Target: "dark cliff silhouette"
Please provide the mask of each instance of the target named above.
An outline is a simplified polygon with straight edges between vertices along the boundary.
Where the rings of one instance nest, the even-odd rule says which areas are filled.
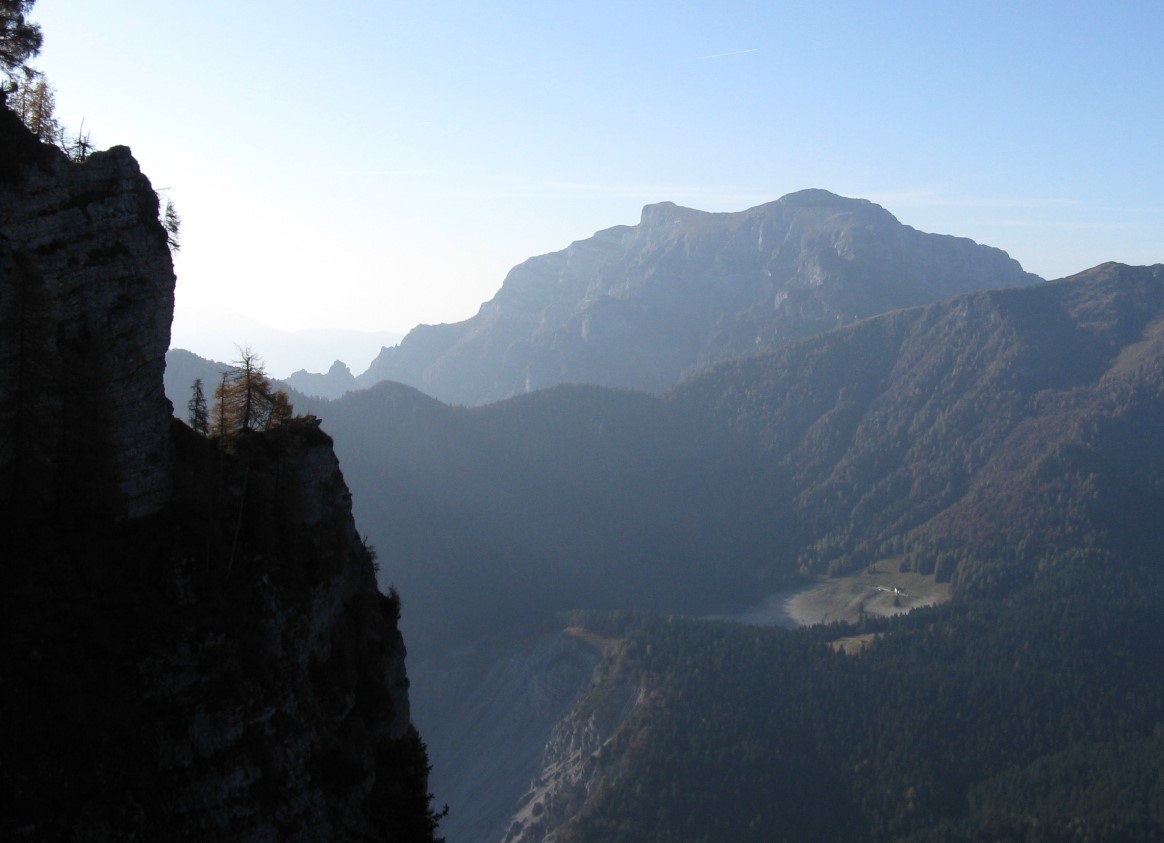
[[[5,584],[0,594],[0,836],[6,839],[160,839],[433,840],[435,818],[428,808],[426,751],[410,721],[398,599],[376,589],[372,556],[355,531],[349,495],[329,439],[311,418],[291,420],[273,431],[214,443],[172,419],[162,384],[175,281],[155,193],[126,148],[96,153],[80,164],[32,138],[11,114],[0,108],[0,559]]]

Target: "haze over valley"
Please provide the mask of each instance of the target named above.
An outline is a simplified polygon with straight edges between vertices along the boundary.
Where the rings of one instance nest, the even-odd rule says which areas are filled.
[[[789,647],[810,677],[828,669],[814,647],[893,667],[935,630],[958,628],[986,647],[976,670],[992,673],[1010,638],[1039,627],[1056,653],[1120,647],[1106,632],[1090,638],[1096,611],[1120,613],[1126,590],[1155,589],[1156,508],[1161,505],[1164,267],[1104,265],[1056,282],[1036,279],[996,249],[903,228],[883,208],[820,191],[806,191],[743,213],[712,215],[668,205],[649,207],[639,227],[610,230],[514,269],[476,318],[454,325],[417,328],[376,362],[405,361],[415,386],[364,376],[338,401],[296,396],[296,407],[324,418],[352,490],[357,523],[379,555],[381,584],[404,594],[415,719],[429,745],[437,800],[457,806],[442,825],[450,840],[634,839],[688,839],[677,825],[642,826],[642,811],[677,810],[687,828],[724,828],[746,839],[758,829],[652,792],[650,809],[624,801],[610,777],[678,749],[655,738],[661,704],[686,708],[708,691],[688,671],[726,678],[722,656],[685,654],[660,683],[635,650],[735,640],[720,619],[766,628],[756,647]],[[1002,775],[1000,756],[976,755],[973,770],[952,778],[937,765],[924,774],[943,794],[921,809],[863,802],[871,780],[842,773],[840,752],[820,755],[810,772],[775,761],[726,775],[785,782],[794,768],[816,783],[764,820],[798,839],[863,839],[917,839],[983,827],[985,817],[953,807]],[[1042,702],[1050,731],[1031,744],[1011,731],[1028,728],[1000,710],[973,728],[1014,746],[1023,763],[1054,767],[1074,743],[1053,738],[1070,701],[1053,693]],[[1132,644],[1139,679],[1128,688],[1147,723],[1157,716],[1158,658]],[[813,682],[790,684],[788,705],[825,706]],[[1040,614],[1079,599],[1086,622],[1059,623]],[[915,735],[913,689],[898,703],[896,728]],[[1100,728],[1104,741],[1136,741],[1137,728],[1123,721]],[[942,740],[923,728],[915,739],[956,747],[964,732],[948,727]],[[758,689],[714,703],[743,716]],[[465,390],[442,402],[416,388],[435,383]],[[1127,805],[1119,828],[1146,828],[1153,821]],[[757,723],[747,728],[779,744],[784,728]],[[991,635],[969,618],[982,610],[994,617]],[[660,631],[656,615],[691,619]],[[968,672],[933,680],[960,688]],[[1097,772],[1116,762],[1098,755],[1087,769]],[[992,828],[1011,829],[1018,820],[991,817]],[[887,758],[881,776],[906,774]],[[613,741],[615,756],[587,756]],[[1048,651],[1034,674],[1058,663]],[[762,249],[772,230],[780,248]]]
[[[519,6],[503,3],[209,5],[0,0],[0,689],[0,839],[474,843],[1026,843],[1164,840],[1164,185],[1159,156],[1162,6],[955,7],[918,3]]]

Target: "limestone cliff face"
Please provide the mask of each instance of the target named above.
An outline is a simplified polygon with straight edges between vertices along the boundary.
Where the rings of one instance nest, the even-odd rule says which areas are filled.
[[[163,623],[153,630],[154,642],[138,663],[138,683],[145,703],[155,710],[182,713],[155,719],[140,741],[164,787],[165,830],[208,836],[237,835],[251,839],[429,839],[423,748],[410,724],[404,644],[397,627],[399,601],[377,592],[370,556],[355,531],[348,492],[329,439],[314,420],[303,418],[266,434],[239,439],[227,453],[176,423],[178,460],[172,520],[183,531],[157,548],[168,573],[162,582],[180,625]]]
[[[562,631],[500,646],[467,647],[457,652],[419,662],[426,681],[417,683],[415,697],[419,725],[428,741],[434,766],[432,785],[438,800],[454,808],[441,827],[450,843],[498,843],[511,825],[515,804],[541,770],[544,747],[558,721],[570,712],[580,694],[585,691],[601,655],[596,648]]]
[[[168,435],[170,407],[162,389],[164,355],[169,343],[175,281],[155,193],[126,147],[116,147],[77,165],[53,148],[36,143],[10,113],[0,109],[0,145],[7,160],[0,170],[0,507],[18,505],[40,514],[63,506],[118,517],[155,513],[168,497],[171,478]]]
[[[631,715],[651,698],[648,689],[641,679],[623,676],[608,670],[614,662],[609,658],[595,672],[592,684],[577,700],[572,710],[556,724],[544,748],[541,767],[517,805],[502,843],[552,843],[559,838],[557,832],[581,811],[599,786],[606,769],[605,750]]]
[[[478,404],[561,383],[576,382],[660,392],[708,365],[779,347],[890,310],[922,304],[972,290],[1027,284],[1038,281],[1004,252],[961,238],[924,233],[899,223],[887,210],[864,200],[843,198],[821,190],[806,190],[739,213],[708,213],[664,203],[645,207],[639,225],[611,228],[554,253],[532,258],[511,270],[498,294],[472,318],[456,324],[417,327],[396,347],[385,349],[358,381],[365,387],[384,379],[406,383],[449,403]]]
[[[410,720],[398,599],[377,591],[372,556],[356,532],[348,492],[329,438],[312,418],[294,420],[273,431],[212,442],[172,419],[161,385],[175,282],[153,192],[127,150],[117,148],[78,165],[32,139],[6,111],[0,113],[0,573],[0,840],[432,840],[436,821],[428,809],[426,752]]]

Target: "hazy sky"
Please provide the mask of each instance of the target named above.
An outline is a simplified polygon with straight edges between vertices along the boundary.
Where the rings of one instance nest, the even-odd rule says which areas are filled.
[[[156,187],[168,188],[184,223],[177,265],[179,310],[224,305],[279,328],[337,327],[406,330],[416,324],[464,320],[496,292],[511,266],[614,225],[637,223],[642,205],[667,200],[706,210],[738,211],[811,186],[876,201],[908,225],[997,245],[1038,275],[1059,278],[1109,259],[1138,264],[1164,261],[1164,3],[1154,2],[649,2],[400,2],[220,0],[38,0],[33,15],[44,29],[45,48],[37,63],[57,88],[58,116],[70,127],[84,126],[98,146],[130,145]]]

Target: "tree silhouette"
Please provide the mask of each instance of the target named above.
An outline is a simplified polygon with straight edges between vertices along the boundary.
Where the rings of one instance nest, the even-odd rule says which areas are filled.
[[[25,68],[23,82],[15,78],[7,91],[7,105],[21,120],[28,129],[41,140],[52,143],[61,143],[62,129],[55,116],[55,90],[47,81],[43,73]]]
[[[171,199],[167,197],[162,218],[162,223],[167,235],[167,244],[172,252],[177,252],[180,248],[180,243],[179,234],[181,222],[180,218]]]
[[[222,378],[215,393],[216,405],[216,434],[222,436],[260,430],[267,430],[277,426],[291,417],[293,410],[285,390],[274,390],[261,358],[249,347],[239,348],[239,357],[232,370],[222,373]]]
[[[209,435],[209,415],[201,378],[196,378],[192,384],[191,397],[188,406],[188,416],[190,425],[195,432],[205,436]]]
[[[12,71],[24,68],[27,60],[38,54],[43,42],[43,37],[39,26],[26,20],[26,16],[31,10],[35,0],[0,0],[0,69],[11,76]]]

